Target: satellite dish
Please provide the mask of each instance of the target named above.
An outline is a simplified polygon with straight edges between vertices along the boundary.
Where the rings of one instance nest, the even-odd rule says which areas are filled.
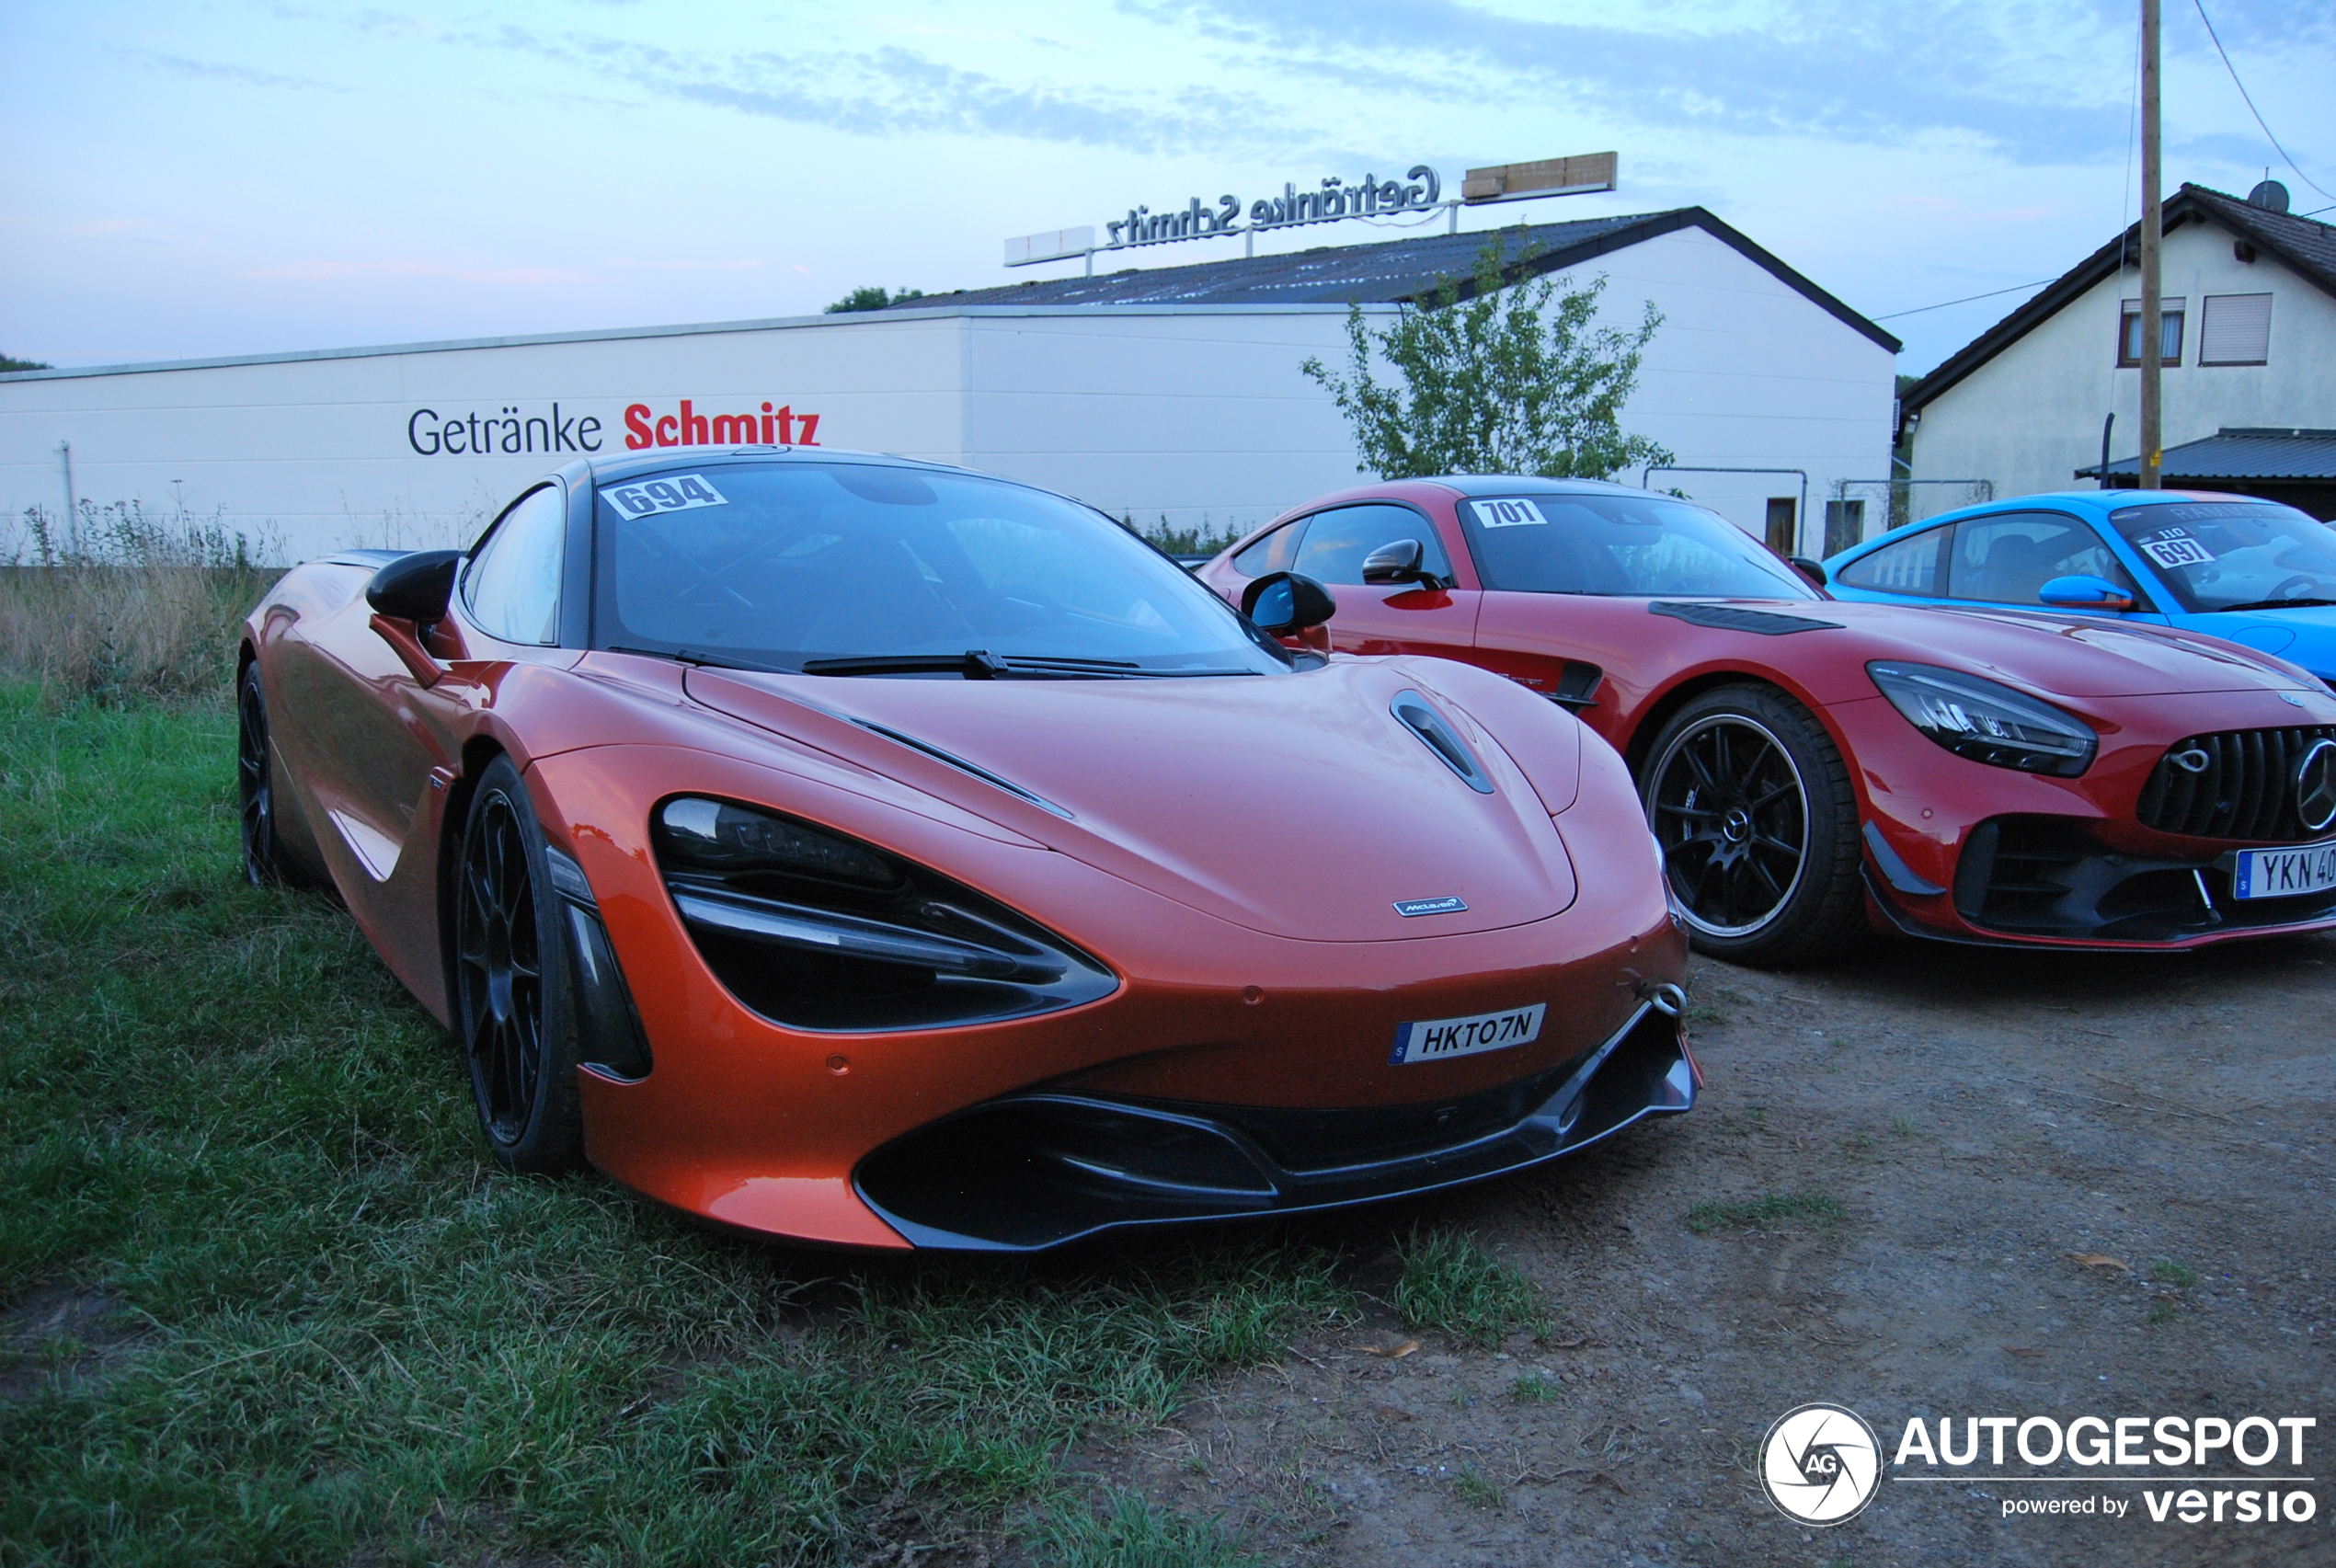
[[[2285,212],[2289,210],[2290,194],[2283,183],[2266,178],[2255,186],[2247,198],[2249,203],[2275,212]]]

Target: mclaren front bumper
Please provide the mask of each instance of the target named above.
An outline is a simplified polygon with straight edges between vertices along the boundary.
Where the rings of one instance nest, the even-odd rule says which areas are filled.
[[[1036,1252],[1118,1228],[1297,1214],[1412,1195],[1518,1171],[1585,1148],[1646,1116],[1680,1114],[1691,1108],[1700,1082],[1678,1018],[1647,1002],[1594,1051],[1527,1080],[1448,1102],[1344,1110],[1301,1110],[1220,1105],[1036,1092],[1010,1094],[914,1131],[869,1155],[854,1174],[858,1196],[918,1248]]]

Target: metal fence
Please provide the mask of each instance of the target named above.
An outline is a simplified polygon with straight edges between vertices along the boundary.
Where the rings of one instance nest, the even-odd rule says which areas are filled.
[[[1829,555],[1870,537],[1878,523],[1881,530],[1895,529],[1948,510],[1993,500],[1997,494],[1991,479],[1899,479],[1834,480],[1826,506],[1825,555]]]

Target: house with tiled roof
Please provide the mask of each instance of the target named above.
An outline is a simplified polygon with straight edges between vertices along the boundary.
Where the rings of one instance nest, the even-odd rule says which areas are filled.
[[[2286,191],[2268,180],[2246,200],[2189,183],[2163,204],[2161,362],[2165,486],[2272,496],[2329,518],[2336,509],[2336,225],[2287,212]],[[2138,225],[2117,235],[1932,371],[1903,395],[1902,418],[1911,448],[1918,516],[1964,494],[1952,481],[1987,480],[1998,497],[2100,484],[2132,486],[2138,468],[2141,321]]]

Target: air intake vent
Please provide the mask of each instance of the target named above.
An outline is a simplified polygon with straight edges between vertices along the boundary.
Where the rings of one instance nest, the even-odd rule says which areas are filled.
[[[1493,785],[1471,750],[1446,721],[1417,691],[1405,691],[1397,696],[1390,707],[1395,717],[1413,732],[1471,788],[1481,794],[1494,794]]]
[[[2226,732],[2191,737],[2170,748],[2141,792],[2136,814],[2143,825],[2165,832],[2219,839],[2262,841],[2301,839],[2310,834],[2297,809],[2296,776],[2298,764],[2318,740],[2336,738],[2336,726]]]
[[[1767,635],[1781,635],[1820,629],[1841,629],[1840,624],[1818,619],[1747,609],[1729,604],[1689,601],[1655,601],[1648,604],[1649,612],[1711,628],[1753,633]]]

